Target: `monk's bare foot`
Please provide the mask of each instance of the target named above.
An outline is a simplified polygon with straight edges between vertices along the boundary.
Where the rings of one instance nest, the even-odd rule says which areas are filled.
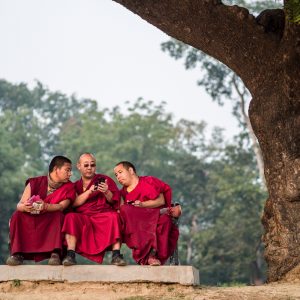
[[[161,264],[161,263],[155,256],[151,256],[151,254],[148,259],[148,264],[151,266],[160,266]]]

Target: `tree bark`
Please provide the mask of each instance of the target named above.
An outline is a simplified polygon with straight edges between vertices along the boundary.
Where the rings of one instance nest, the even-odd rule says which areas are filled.
[[[285,20],[283,10],[268,10],[256,18],[248,13],[247,9],[236,6],[227,6],[215,0],[114,0],[127,8],[169,35],[207,53],[224,63],[241,77],[252,96],[249,113],[252,126],[260,145],[264,160],[265,175],[269,196],[265,206],[263,221],[265,229],[264,239],[265,247],[265,255],[268,265],[268,281],[274,281],[281,278],[300,263],[300,142],[299,138],[300,126],[300,27]]]

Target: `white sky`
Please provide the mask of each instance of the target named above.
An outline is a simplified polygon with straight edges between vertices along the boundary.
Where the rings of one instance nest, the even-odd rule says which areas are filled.
[[[173,113],[176,119],[183,118],[196,121],[204,120],[208,123],[209,127],[218,126],[226,128],[225,136],[230,137],[238,132],[237,123],[231,113],[230,107],[220,107],[209,98],[202,89],[197,86],[196,82],[199,77],[198,71],[185,71],[182,60],[176,61],[167,54],[160,50],[160,44],[169,39],[165,34],[121,6],[110,0],[0,0],[0,35],[1,39],[0,56],[0,77],[14,83],[24,82],[31,84],[37,79],[47,86],[51,91],[58,90],[69,95],[74,93],[79,97],[85,97],[98,100],[101,108],[110,108],[116,105],[122,106],[126,100],[134,101],[139,97],[159,103],[163,100],[167,102],[166,110]]]

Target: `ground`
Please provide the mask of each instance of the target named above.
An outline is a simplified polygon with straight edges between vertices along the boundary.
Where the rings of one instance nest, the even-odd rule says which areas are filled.
[[[267,299],[278,300],[293,300],[300,299],[300,287],[299,282],[289,283],[282,282],[257,286],[216,287],[209,287],[199,286],[195,287],[189,286],[183,286],[179,284],[130,283],[121,283],[117,284],[109,283],[91,283],[87,282],[83,283],[40,282],[36,282],[16,281],[4,282],[0,283],[0,300],[38,300],[58,299],[63,300],[103,300],[117,300],[121,299],[125,300],[175,300],[179,299],[202,300],[208,300],[212,299],[217,300],[236,300],[240,299],[247,300],[263,300]]]

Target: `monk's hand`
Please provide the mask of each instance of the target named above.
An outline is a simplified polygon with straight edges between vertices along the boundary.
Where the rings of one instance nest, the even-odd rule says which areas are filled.
[[[90,194],[98,190],[98,185],[93,185],[86,191],[89,191],[89,195]]]
[[[32,206],[33,206],[34,210],[35,215],[36,214],[40,214],[41,212],[45,210],[46,204],[43,200],[39,200],[39,201],[34,202]]]
[[[105,182],[101,182],[98,186],[98,191],[99,189],[102,193],[106,194],[108,191],[108,187],[107,180],[106,178]]]
[[[31,206],[33,205],[27,202],[26,201],[23,205],[23,211],[26,212],[30,213],[35,209]]]
[[[143,207],[143,202],[142,202],[139,200],[135,200],[133,204],[134,206],[139,207]]]

